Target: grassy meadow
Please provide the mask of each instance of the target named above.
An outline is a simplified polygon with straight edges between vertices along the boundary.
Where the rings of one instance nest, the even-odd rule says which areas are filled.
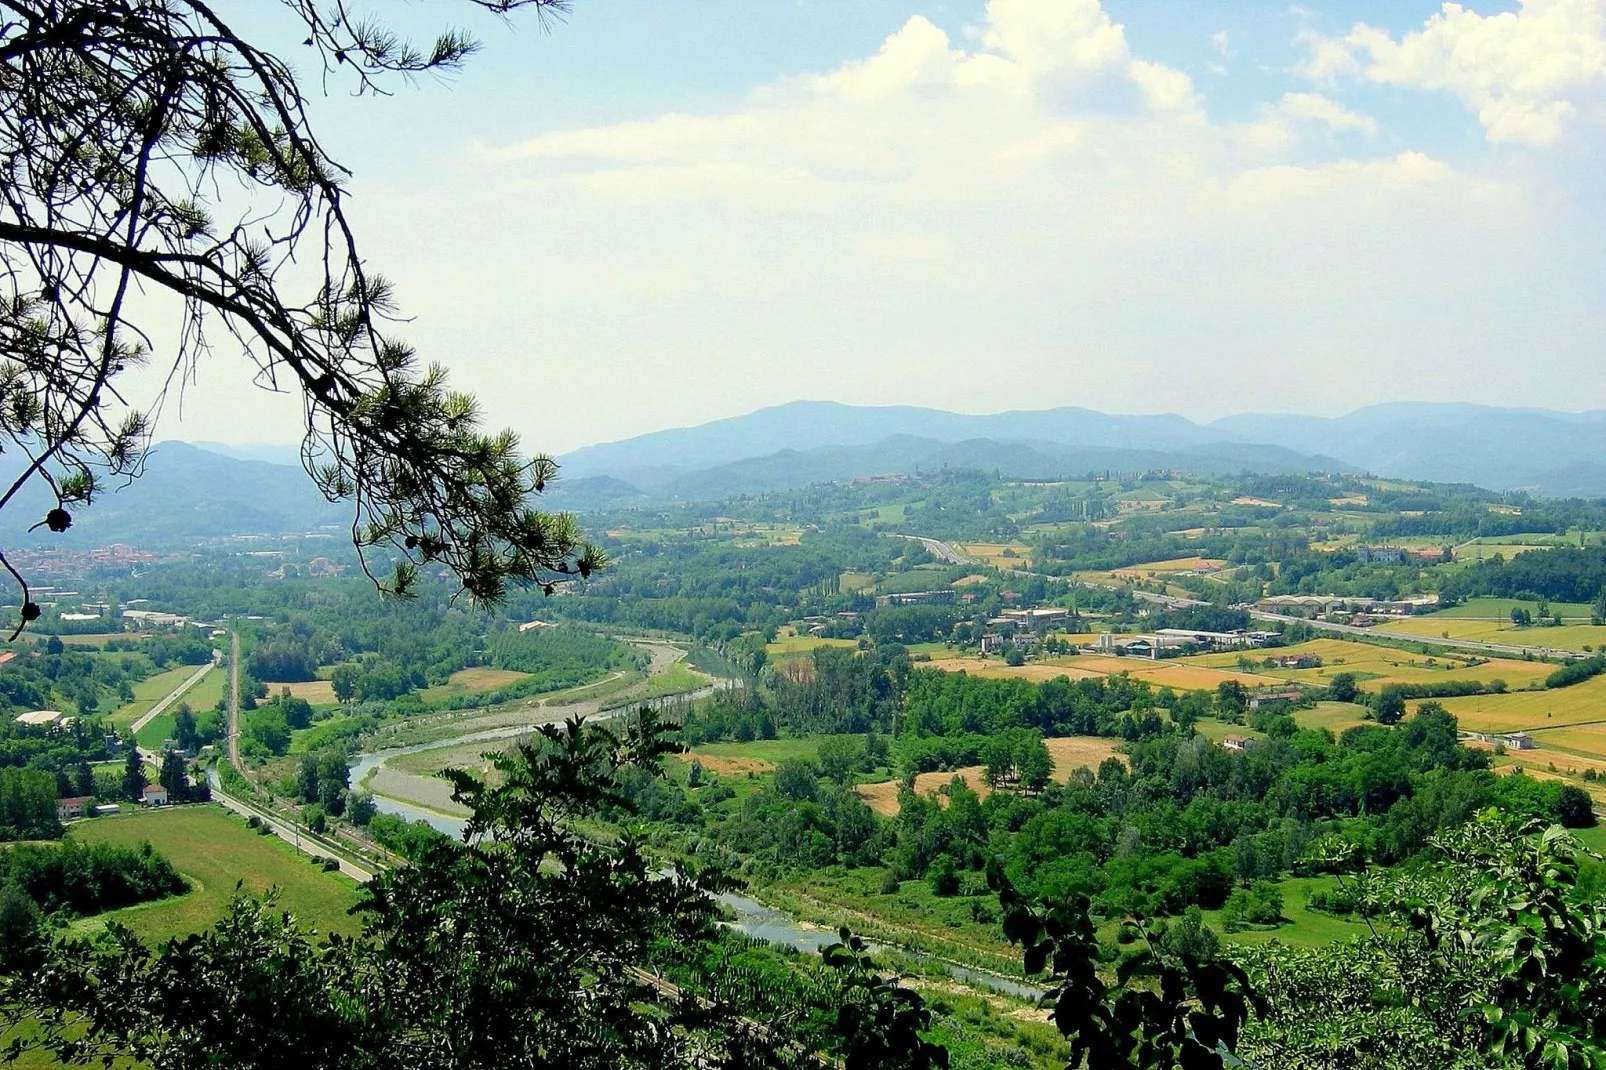
[[[1242,657],[1254,662],[1254,673],[1308,686],[1326,686],[1336,674],[1351,673],[1368,691],[1388,683],[1430,683],[1465,680],[1486,683],[1503,679],[1510,688],[1519,688],[1544,679],[1556,666],[1544,662],[1495,657],[1471,666],[1466,659],[1446,653],[1420,654],[1380,644],[1324,638],[1263,651],[1214,653],[1177,660],[1182,663],[1215,668],[1236,667]],[[1267,657],[1292,657],[1311,656],[1323,659],[1320,667],[1301,669],[1271,667],[1260,664]]]
[[[133,722],[150,711],[155,705],[197,671],[198,665],[180,665],[158,673],[135,684],[132,688],[134,699],[109,715],[108,720],[120,730],[126,731]],[[197,687],[205,686],[204,679]]]
[[[357,900],[356,886],[346,877],[317,869],[293,847],[274,836],[262,836],[247,827],[242,819],[216,805],[197,805],[145,811],[75,822],[67,835],[81,841],[136,847],[146,841],[177,868],[193,888],[188,894],[107,913],[81,923],[89,927],[113,918],[151,942],[205,929],[223,915],[239,881],[245,890],[255,895],[277,887],[279,906],[322,932],[356,932],[361,925],[346,912]]]
[[[1472,641],[1569,650],[1580,650],[1606,645],[1606,625],[1567,624],[1557,627],[1532,626],[1518,629],[1509,619],[1475,620],[1428,616],[1389,622],[1378,626],[1376,630],[1379,634],[1398,636],[1430,636]]]

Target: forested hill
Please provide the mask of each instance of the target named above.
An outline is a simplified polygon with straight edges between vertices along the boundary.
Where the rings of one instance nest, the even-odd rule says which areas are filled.
[[[349,510],[326,502],[301,467],[228,457],[181,442],[161,442],[151,451],[145,472],[132,482],[110,480],[89,508],[73,508],[74,522],[70,530],[58,535],[44,530],[28,531],[55,504],[43,484],[32,481],[5,512],[0,532],[8,547],[91,547],[116,542],[154,548],[188,544],[194,540],[241,534],[283,534],[316,531],[344,532],[350,524]],[[0,476],[10,480],[20,473],[26,457],[0,454]]]

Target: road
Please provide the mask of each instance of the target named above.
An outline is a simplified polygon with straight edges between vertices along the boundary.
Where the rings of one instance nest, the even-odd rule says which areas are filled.
[[[239,769],[239,700],[240,678],[240,642],[237,633],[231,631],[230,664],[230,676],[228,697],[227,751],[230,764]]]
[[[341,871],[359,882],[366,883],[374,876],[370,870],[352,863],[338,854],[333,845],[319,839],[275,814],[228,794],[222,786],[220,778],[213,769],[210,779],[214,801],[247,818],[255,816],[276,835],[306,854],[333,857],[339,862]],[[231,633],[230,656],[230,677],[228,695],[228,762],[239,769],[239,725],[240,643],[237,633]],[[156,765],[160,768],[160,757],[155,755]]]
[[[217,666],[221,658],[221,653],[214,650],[213,661],[200,667],[176,688],[152,707],[152,709],[134,721],[130,728],[130,733],[135,736],[152,721],[163,713]]]
[[[1373,629],[1252,610],[1248,613],[1252,619],[1268,623],[1305,624],[1316,630],[1356,637],[1376,639],[1385,638],[1446,648],[1522,657],[1531,655],[1537,658],[1584,658],[1590,655],[1586,652],[1555,648],[1493,643],[1424,635],[1382,632]],[[922,536],[899,534],[894,537],[920,541],[933,556],[954,564],[984,564],[962,553],[950,543]],[[1206,601],[1128,589],[1134,598],[1171,609],[1210,605]],[[1057,578],[1021,569],[1000,569],[1005,573],[1022,577],[1041,576],[1046,579]],[[1101,585],[1079,582],[1080,587],[1097,587]]]

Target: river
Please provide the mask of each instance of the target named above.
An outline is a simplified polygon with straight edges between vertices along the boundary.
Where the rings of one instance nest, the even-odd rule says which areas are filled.
[[[717,898],[733,914],[732,926],[750,937],[812,953],[838,940],[837,932],[810,925],[746,896],[726,892]],[[351,767],[351,783],[358,786],[369,773],[391,757],[457,746],[467,743],[508,739],[533,732],[530,725],[492,729],[444,740],[388,749],[358,756]],[[900,948],[899,952],[926,963],[939,965],[956,980],[1024,1000],[1037,1000],[1045,990],[1017,980]],[[444,834],[461,839],[467,824],[464,820],[379,795],[372,796],[378,810],[411,820],[423,821]]]

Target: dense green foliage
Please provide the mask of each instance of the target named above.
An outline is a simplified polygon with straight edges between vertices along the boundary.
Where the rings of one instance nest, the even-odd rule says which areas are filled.
[[[146,844],[137,849],[97,843],[83,844],[69,838],[59,845],[21,844],[0,850],[0,885],[15,885],[23,889],[44,911],[67,910],[83,916],[185,892],[188,886],[168,862]]]

